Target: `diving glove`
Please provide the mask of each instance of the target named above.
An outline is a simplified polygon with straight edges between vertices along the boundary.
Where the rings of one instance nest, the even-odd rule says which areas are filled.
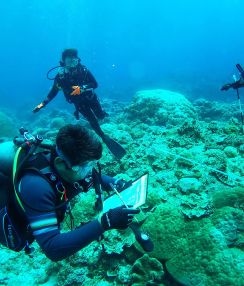
[[[74,96],[82,94],[84,92],[84,88],[83,90],[80,86],[72,86],[73,92],[70,93],[71,96]]]
[[[43,102],[39,104],[32,110],[34,112],[32,113],[37,113],[39,111],[45,106],[45,102]]]
[[[132,181],[130,180],[131,181],[127,181],[123,179],[120,179],[116,180],[114,184],[115,184],[115,188],[118,189],[116,190],[120,192],[132,185]]]
[[[101,216],[101,224],[104,230],[117,229],[126,229],[132,221],[134,216],[140,212],[140,210],[138,209],[130,208],[126,208],[125,206],[122,206],[112,209],[105,213]]]

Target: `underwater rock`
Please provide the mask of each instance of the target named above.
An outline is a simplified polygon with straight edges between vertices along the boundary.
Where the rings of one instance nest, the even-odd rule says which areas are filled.
[[[87,285],[86,283],[88,271],[88,268],[83,266],[79,268],[75,268],[75,270],[73,267],[66,265],[64,269],[63,267],[63,271],[60,271],[58,276],[57,285],[58,286],[70,286],[70,285],[74,286]]]
[[[244,156],[244,144],[242,144],[241,146],[240,144],[239,151],[242,156],[243,154]]]
[[[156,259],[151,257],[147,254],[144,254],[141,258],[137,259],[133,265],[131,270],[132,272],[132,278],[133,284],[134,286],[145,285],[163,285],[162,283],[164,276],[164,272],[163,268],[162,263]]]
[[[56,117],[52,119],[50,123],[50,128],[55,129],[59,129],[68,123],[66,122],[65,122],[64,118],[60,117]]]
[[[180,136],[181,134],[181,136],[185,135],[191,138],[192,139],[199,140],[203,138],[203,130],[201,126],[200,127],[200,122],[194,119],[190,118],[188,118],[183,122],[177,130]]]
[[[237,150],[236,148],[231,146],[226,146],[228,147],[225,147],[224,151],[227,157],[230,158],[236,157],[238,154]]]
[[[21,285],[19,286],[25,285],[32,286],[45,284],[49,279],[49,269],[52,269],[52,262],[47,259],[44,254],[43,254],[37,249],[35,250],[33,259],[21,252],[16,253],[16,252],[0,247],[0,285]],[[34,247],[36,248],[38,244],[34,243]]]
[[[175,208],[167,203],[159,206],[148,218],[144,224],[144,229],[149,232],[153,241],[155,241],[155,249],[150,255],[161,261],[166,261],[166,269],[175,280],[180,283],[187,286],[206,285],[210,286],[221,285],[240,285],[243,278],[243,263],[244,253],[239,249],[228,249],[229,239],[234,238],[221,232],[221,227],[216,223],[216,219],[211,220],[211,216],[207,218],[202,218],[199,220],[185,221],[179,211]],[[225,210],[217,216],[220,219],[225,220],[224,214]]]
[[[131,274],[131,267],[130,265],[122,266],[124,265],[120,266],[119,267],[117,274],[117,280],[122,284],[128,284],[130,283],[132,279]]]
[[[0,112],[0,127],[1,125],[0,132],[0,137],[12,138],[18,134],[17,129],[12,119],[7,115],[3,112]]]
[[[184,196],[181,199],[181,210],[185,217],[190,218],[188,219],[204,217],[210,215],[212,212],[212,203],[210,199],[209,195],[203,192],[204,193],[196,194],[192,193],[192,194]]]
[[[164,203],[159,205],[153,213],[151,213],[143,225],[143,229],[150,234],[152,240],[156,242],[154,250],[151,254],[152,257],[156,258],[161,261],[170,259],[177,254],[179,245],[178,243],[182,235],[182,231],[184,230],[185,224],[184,218],[180,211],[172,205],[168,203]],[[136,243],[136,247],[140,250],[141,249]]]
[[[120,283],[123,285],[131,285],[130,283],[132,279],[131,270],[132,266],[128,265],[121,265],[117,264],[119,265],[114,265],[114,269],[106,271],[108,272],[106,273],[109,280],[113,280],[114,282],[113,286],[114,285],[120,285]]]
[[[203,98],[201,98],[194,101],[194,107],[195,107],[200,118],[206,121],[219,120],[221,120],[226,121],[231,119],[232,117],[239,118],[239,113],[240,115],[239,109],[237,104],[231,104],[220,102],[213,101],[209,101]]]
[[[90,192],[79,194],[79,197],[75,199],[76,200],[72,202],[74,205],[72,212],[74,217],[74,221],[75,225],[85,224],[86,223],[91,220],[95,218],[98,214],[94,207],[95,205],[96,199],[95,195],[93,191],[88,191]]]
[[[222,208],[226,206],[229,206],[234,208],[238,208],[244,210],[244,187],[236,187],[236,188],[229,189],[231,188],[216,191],[212,194],[213,204],[215,208]]]
[[[199,244],[194,248],[191,244],[186,245],[186,248],[181,251],[179,255],[166,262],[166,267],[168,271],[175,280],[183,285],[190,286],[202,286],[231,285],[235,286],[243,285],[243,260],[244,256],[242,251],[236,248],[221,250],[212,242],[212,237],[201,231],[200,236],[196,236],[195,239],[199,239]]]
[[[127,126],[123,124],[118,125],[110,123],[106,123],[101,125],[102,129],[103,130],[105,134],[111,135],[113,139],[114,139],[122,144],[127,144],[133,141],[131,134],[127,131],[130,131],[130,128]]]
[[[227,158],[224,152],[220,150],[216,149],[210,149],[205,152],[206,157],[207,155],[206,164],[209,165],[209,166],[222,171],[226,171],[227,165]]]
[[[158,125],[164,125],[168,124],[172,125],[176,125],[182,122],[182,119],[186,119],[189,117],[196,118],[196,113],[194,108],[192,104],[187,100],[185,96],[179,93],[161,89],[155,90],[146,90],[138,91],[133,98],[131,105],[127,109],[126,111],[129,119],[138,120],[145,123],[149,124]]]
[[[201,185],[201,183],[198,179],[194,178],[181,178],[178,183],[178,188],[182,193],[187,194],[194,193],[198,193],[200,191],[202,183]]]
[[[134,179],[149,170],[150,176],[147,204],[142,208],[148,216],[142,228],[150,233],[155,245],[155,251],[150,254],[150,259],[155,258],[161,265],[166,262],[166,269],[177,282],[187,286],[243,285],[243,272],[244,229],[243,222],[244,199],[243,184],[235,188],[223,184],[223,179],[216,180],[217,176],[213,170],[209,170],[207,166],[244,177],[244,154],[243,135],[236,132],[240,123],[232,119],[230,112],[226,115],[229,121],[213,121],[209,122],[196,120],[196,112],[178,97],[163,102],[161,109],[150,100],[148,107],[146,100],[142,100],[145,104],[140,106],[138,97],[138,110],[133,106],[114,117],[110,117],[101,125],[104,131],[123,144],[128,154],[118,162],[109,153],[105,146],[101,162],[103,174],[124,178],[126,180]],[[99,242],[94,242],[69,258],[57,263],[50,262],[41,252],[36,244],[35,258],[31,259],[22,254],[0,249],[0,285],[62,285],[67,284],[91,286],[133,285],[131,268],[135,261],[144,254],[130,230],[123,232],[114,230],[105,233],[105,239]],[[95,195],[92,190],[81,195],[71,202],[76,225],[96,218],[97,214],[93,207],[95,202]],[[56,111],[41,116],[31,125],[35,131],[54,141],[57,130],[49,130],[48,126],[53,118],[62,117],[66,123],[68,118],[76,124],[72,114]],[[193,192],[183,186],[181,191],[179,185],[186,179],[193,179],[201,185]],[[120,103],[114,110],[109,101],[106,106],[112,115],[125,109]],[[219,120],[226,109],[221,106],[220,113],[216,107],[214,117]],[[238,156],[228,157],[228,147],[234,147]],[[208,102],[205,108],[211,112],[205,116],[211,118],[212,103]],[[171,104],[175,99],[180,99],[180,112],[177,103]],[[186,118],[180,114],[181,110],[186,110]],[[142,281],[141,286],[150,285]],[[173,120],[174,114],[181,115]],[[166,123],[167,127],[161,125],[162,121]],[[162,281],[155,285],[163,285]],[[166,285],[172,285],[167,280]],[[194,115],[191,120],[191,111]],[[146,114],[150,111],[151,115]]]
[[[136,242],[135,237],[133,233],[130,229],[128,229],[124,231],[111,230],[108,232],[104,233],[104,238],[103,242],[105,253],[109,255],[116,254],[122,254],[124,251],[126,247],[130,247]]]
[[[243,210],[238,209],[230,207],[224,207],[216,210],[211,218],[216,228],[220,231],[224,238],[227,245],[233,247],[238,247],[242,249],[244,249],[244,214]]]

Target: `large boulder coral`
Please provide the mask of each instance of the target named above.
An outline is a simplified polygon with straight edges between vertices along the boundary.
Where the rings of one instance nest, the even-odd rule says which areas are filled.
[[[149,255],[145,254],[142,257],[136,260],[132,267],[132,278],[133,284],[134,286],[151,285],[161,285],[163,286],[162,282],[164,277],[164,272],[162,263],[156,259],[155,258],[151,258]]]
[[[150,215],[144,225],[144,228],[150,233],[152,238],[155,242],[155,249],[150,256],[157,258],[160,261],[165,262],[166,269],[174,279],[183,285],[190,286],[202,286],[206,285],[210,286],[219,285],[242,285],[243,278],[243,267],[244,255],[240,248],[229,248],[230,243],[233,239],[230,233],[233,216],[228,216],[228,221],[223,213],[233,211],[228,209],[212,218],[211,217],[193,221],[185,221],[182,214],[174,207],[167,203],[158,206],[156,210]],[[240,216],[236,215],[236,228],[241,230],[240,220]],[[230,227],[226,229],[226,224],[222,222],[226,220]]]
[[[222,208],[226,206],[229,206],[234,208],[238,208],[244,210],[244,187],[238,187],[234,188],[231,188],[233,189],[228,188],[220,190],[217,191],[212,194],[213,202],[215,208]]]
[[[127,109],[128,118],[135,120],[137,119],[145,123],[159,125],[167,125],[165,124],[175,125],[179,124],[184,119],[189,117],[196,118],[196,114],[195,110],[193,106],[187,98],[183,95],[179,93],[166,90],[156,89],[158,90],[146,90],[138,91],[133,98],[131,105]]]
[[[143,229],[149,232],[152,238],[155,242],[155,247],[153,252],[151,256],[161,261],[165,261],[170,259],[178,253],[179,249],[179,245],[181,245],[181,240],[183,239],[182,234],[185,227],[185,223],[183,215],[179,211],[178,209],[171,205],[167,203],[163,204],[160,204],[153,213],[149,215],[149,216],[143,225]]]

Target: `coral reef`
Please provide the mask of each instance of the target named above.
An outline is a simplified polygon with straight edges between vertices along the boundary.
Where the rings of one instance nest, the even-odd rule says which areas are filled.
[[[122,232],[114,230],[107,232],[101,242],[93,242],[85,248],[62,262],[52,263],[41,253],[37,245],[33,258],[0,248],[0,285],[96,285],[100,286],[119,285],[177,285],[196,286],[243,285],[244,239],[243,213],[244,209],[244,149],[243,136],[240,132],[239,112],[236,105],[213,102],[201,99],[191,103],[184,95],[165,90],[144,90],[137,93],[130,104],[107,100],[102,103],[110,117],[101,122],[102,129],[123,145],[127,151],[126,157],[116,162],[104,145],[104,155],[101,161],[103,173],[127,180],[133,179],[145,172],[150,172],[149,188],[147,202],[143,209],[147,217],[142,227],[151,235],[155,245],[154,251],[148,255],[138,246],[130,229]],[[78,123],[69,112],[58,109],[39,117],[27,127],[50,141],[54,141],[59,128],[67,123]],[[94,209],[95,195],[92,190],[79,196],[72,202],[75,224],[85,223],[98,215]],[[0,113],[0,119],[7,131],[0,133],[0,137],[9,136],[14,125],[5,114]],[[88,123],[81,119],[81,123],[88,127]],[[67,231],[68,227],[63,223],[63,228]],[[28,271],[28,277],[24,274]]]
[[[159,205],[153,214],[151,214],[145,223],[144,227],[151,235],[153,239],[157,240],[155,249],[151,256],[156,258],[161,261],[166,261],[165,265],[168,272],[180,283],[184,285],[223,285],[224,282],[228,285],[241,285],[243,277],[242,271],[244,254],[241,250],[241,242],[234,244],[235,248],[233,248],[233,241],[239,240],[235,236],[237,231],[243,231],[241,224],[244,218],[243,214],[232,208],[228,209],[224,208],[216,212],[209,218],[204,218],[199,221],[185,221],[179,211],[173,206],[167,203]],[[226,263],[221,263],[221,260]]]
[[[152,285],[150,286],[157,285],[161,285],[163,286],[162,281],[163,283],[164,272],[162,264],[157,259],[153,258],[146,254],[144,254],[141,258],[137,259],[133,265],[131,270],[132,272],[132,278],[133,284],[134,286],[147,285]]]
[[[201,98],[194,101],[194,105],[200,118],[201,119],[207,121],[217,120],[220,119],[224,121],[229,120],[233,117],[238,118],[239,116],[240,110],[239,112],[238,104],[230,104],[222,102],[210,101],[207,100],[203,98]]]
[[[133,99],[132,104],[129,106],[127,111],[129,119],[138,119],[144,123],[165,125],[168,124],[173,125],[177,125],[181,120],[190,117],[195,119],[196,115],[194,108],[190,102],[182,94],[174,92],[167,90],[158,90],[146,90],[137,92]]]

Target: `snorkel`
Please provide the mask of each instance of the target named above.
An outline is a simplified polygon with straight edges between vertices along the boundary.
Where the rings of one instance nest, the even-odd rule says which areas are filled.
[[[47,79],[52,80],[54,80],[56,76],[56,74],[54,77],[50,77],[50,73],[59,68],[58,73],[62,74],[71,72],[76,69],[79,63],[80,63],[80,59],[78,56],[78,51],[75,49],[65,49],[62,54],[62,58],[59,65],[52,68],[47,72]]]

